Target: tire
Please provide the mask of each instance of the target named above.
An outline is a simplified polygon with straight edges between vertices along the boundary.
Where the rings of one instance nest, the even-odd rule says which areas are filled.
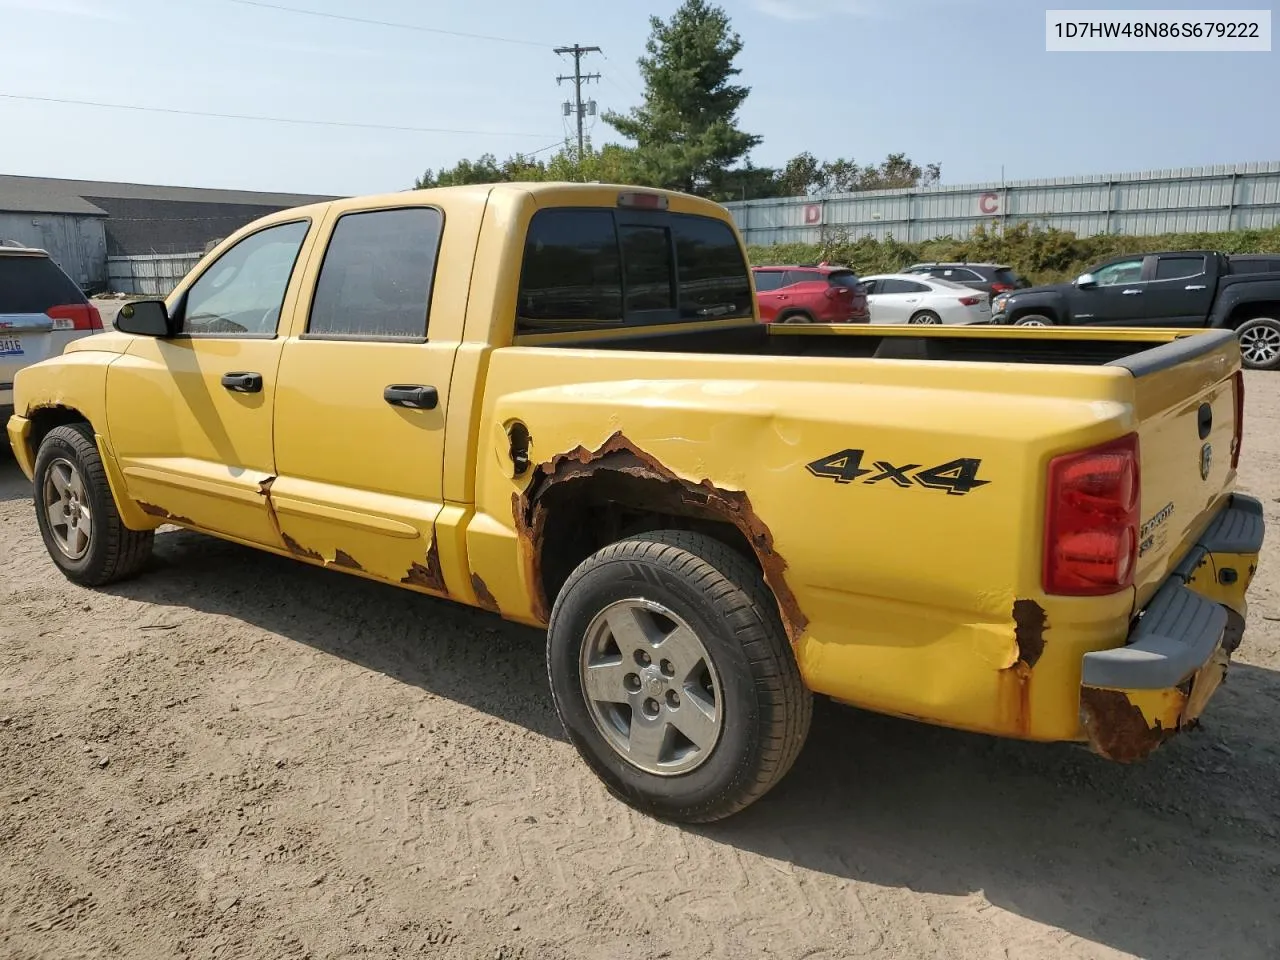
[[[812,316],[804,312],[794,312],[784,316],[778,322],[785,324],[807,324],[815,322]]]
[[[50,557],[68,579],[85,586],[98,587],[130,577],[142,570],[151,554],[155,531],[134,531],[125,527],[119,515],[94,438],[93,428],[86,424],[73,424],[55,428],[42,440],[35,460],[33,485],[38,526]]]
[[[711,537],[683,531],[661,531],[633,537],[601,549],[576,568],[555,601],[548,629],[547,668],[556,708],[569,739],[614,796],[644,813],[668,820],[695,823],[717,821],[745,808],[769,791],[790,769],[808,736],[813,698],[803,682],[772,597],[757,570],[737,552]],[[584,673],[598,669],[605,701],[587,697]],[[641,626],[640,631],[614,633],[612,622]],[[654,720],[640,722],[641,711],[653,711]],[[638,748],[634,760],[626,751],[628,743]],[[714,720],[708,720],[707,704],[714,706]],[[644,737],[645,730],[663,735]]]
[[[940,316],[933,311],[925,310],[917,313],[909,319],[908,323],[914,325],[938,325],[942,323]]]
[[[1040,327],[1055,326],[1054,321],[1048,316],[1036,314],[1026,314],[1014,321],[1013,325],[1018,326]]]
[[[1235,331],[1240,342],[1243,366],[1249,369],[1273,371],[1280,368],[1280,320],[1266,317],[1258,317],[1242,323]]]

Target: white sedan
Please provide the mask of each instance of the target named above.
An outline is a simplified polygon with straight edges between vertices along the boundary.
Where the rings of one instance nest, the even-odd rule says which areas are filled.
[[[960,324],[989,323],[991,319],[990,297],[987,293],[945,280],[913,274],[887,274],[862,277],[860,281],[866,290],[872,324]]]

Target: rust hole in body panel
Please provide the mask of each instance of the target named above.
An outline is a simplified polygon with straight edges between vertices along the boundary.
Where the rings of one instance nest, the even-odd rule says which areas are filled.
[[[321,563],[325,562],[323,556],[318,552],[302,546],[296,540],[286,533],[281,532],[281,536],[282,540],[289,552],[298,557]]]
[[[1013,603],[1012,614],[1016,652],[1016,659],[1012,665],[1001,672],[1001,684],[1002,698],[1008,721],[1017,733],[1023,736],[1029,735],[1031,726],[1031,685],[1033,670],[1044,652],[1046,631],[1048,626],[1046,611],[1035,600],[1019,599]]]
[[[183,516],[173,514],[164,508],[148,503],[140,501],[135,501],[140,510],[150,516],[162,519],[172,523],[190,526],[194,526],[193,521]]]
[[[347,569],[363,571],[363,566],[349,554],[340,549],[336,549],[333,564],[333,565]]]
[[[1157,723],[1154,727],[1149,725],[1140,708],[1132,703],[1123,692],[1086,687],[1081,690],[1081,716],[1085,730],[1094,749],[1103,757],[1120,763],[1130,763],[1144,758],[1176,733],[1176,729],[1165,729]]]
[[[1027,599],[1017,599],[1013,605],[1012,615],[1015,626],[1015,639],[1018,649],[1018,660],[1030,668],[1035,667],[1044,651],[1045,643],[1045,632],[1048,626],[1046,611],[1035,601]]]
[[[444,594],[448,592],[444,582],[439,555],[438,542],[434,537],[425,558],[425,563],[413,563],[405,576],[399,581],[405,585],[417,587]]]
[[[495,613],[500,613],[499,605],[483,579],[476,573],[471,573],[471,580],[472,586],[476,595],[479,606],[484,610]]]
[[[512,509],[527,579],[532,589],[533,612],[544,624],[549,618],[550,601],[543,580],[543,552],[550,502],[572,497],[574,491],[592,481],[607,479],[620,488],[610,499],[627,506],[660,514],[707,519],[728,525],[738,531],[754,555],[777,602],[782,622],[793,644],[802,634],[809,623],[785,579],[786,561],[775,551],[771,532],[753,510],[747,492],[716,487],[708,478],[696,483],[684,479],[630,441],[619,431],[610,436],[600,447],[592,451],[581,445],[535,467],[524,493],[512,493]]]

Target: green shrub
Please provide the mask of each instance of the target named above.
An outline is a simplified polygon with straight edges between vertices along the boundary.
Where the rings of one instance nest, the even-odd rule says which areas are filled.
[[[868,236],[855,239],[844,229],[829,229],[823,241],[816,244],[791,243],[747,248],[753,265],[830,262],[849,266],[862,275],[893,272],[920,261],[997,262],[1007,264],[1034,283],[1053,283],[1073,278],[1099,262],[1118,255],[1165,250],[1207,249],[1229,253],[1280,253],[1280,227],[1215,233],[1190,233],[1137,236],[1111,234],[1080,237],[1069,231],[1036,227],[1024,223],[1008,227],[1003,233],[980,225],[970,237],[959,239],[948,237],[908,245],[890,236],[881,241]]]

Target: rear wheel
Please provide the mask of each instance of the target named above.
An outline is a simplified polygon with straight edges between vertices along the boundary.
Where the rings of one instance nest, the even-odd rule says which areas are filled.
[[[38,526],[50,557],[68,578],[87,587],[104,585],[136,574],[149,559],[155,532],[127,529],[118,513],[95,442],[92,428],[85,423],[56,427],[41,442],[34,466],[34,489]]]
[[[793,312],[783,317],[779,322],[786,324],[806,324],[815,322],[813,317],[807,313],[803,312]]]
[[[1280,320],[1269,318],[1255,318],[1244,323],[1236,330],[1240,345],[1243,365],[1247,368],[1261,370],[1280,370]]]
[[[1043,315],[1029,314],[1021,317],[1014,321],[1014,325],[1018,326],[1035,327],[1043,327],[1054,326],[1053,319]]]
[[[922,325],[937,325],[942,323],[940,316],[934,312],[925,310],[918,312],[909,319],[909,324]]]
[[[555,705],[570,740],[614,795],[645,813],[672,820],[703,823],[729,816],[763,796],[790,769],[807,736],[812,706],[773,601],[758,571],[740,555],[717,540],[687,531],[661,531],[628,539],[599,550],[574,571],[554,604],[548,631],[547,664]]]

